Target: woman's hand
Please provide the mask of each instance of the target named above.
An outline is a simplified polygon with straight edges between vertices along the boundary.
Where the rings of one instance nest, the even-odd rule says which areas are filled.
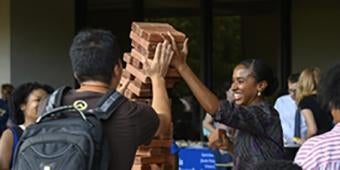
[[[186,38],[183,44],[183,48],[182,49],[178,49],[178,47],[173,36],[169,31],[168,33],[169,38],[170,36],[172,47],[173,49],[175,54],[171,62],[171,65],[177,69],[178,71],[186,65],[186,60],[188,53],[188,38]]]

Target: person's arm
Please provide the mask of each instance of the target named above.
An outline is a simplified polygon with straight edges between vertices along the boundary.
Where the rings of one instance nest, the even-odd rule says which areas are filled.
[[[10,168],[10,164],[12,156],[13,137],[13,135],[10,129],[6,129],[8,130],[5,130],[0,139],[0,169],[3,170],[9,170]]]
[[[152,102],[152,107],[157,113],[160,120],[160,124],[158,129],[155,135],[163,134],[161,133],[168,131],[171,124],[171,112],[170,101],[166,89],[165,79],[164,77],[166,74],[171,61],[173,54],[173,50],[172,52],[171,46],[168,41],[164,41],[162,44],[160,43],[157,45],[155,55],[152,61],[145,59],[142,61],[144,69],[144,73],[151,79],[152,85],[152,93],[153,97]]]
[[[188,53],[188,39],[186,39],[183,45],[183,49],[181,50],[178,49],[174,37],[169,33],[168,33],[171,39],[173,50],[174,48],[175,54],[171,63],[178,71],[197,99],[201,105],[205,110],[207,112],[213,115],[218,109],[218,104],[219,102],[217,96],[210,91],[200,80],[193,72],[186,62],[186,58]]]
[[[313,136],[317,133],[317,128],[316,123],[314,118],[313,113],[310,109],[302,109],[301,112],[305,119],[306,124],[307,128],[307,135],[306,137],[307,139]]]
[[[227,100],[219,101],[216,95],[211,92],[198,78],[192,71],[190,67],[186,64],[186,59],[188,52],[188,39],[186,39],[183,45],[183,49],[181,50],[178,49],[174,38],[169,32],[168,34],[171,39],[172,44],[175,54],[172,60],[171,65],[175,67],[178,71],[189,87],[203,108],[217,120],[215,116],[219,117],[219,121],[231,127],[244,130],[254,134],[264,134],[264,129],[261,124],[264,120],[265,122],[272,121],[272,115],[267,118],[263,115],[263,111],[261,108],[253,107],[254,108],[248,107],[249,108],[241,107],[236,107]]]
[[[219,108],[217,112],[215,113],[214,120],[222,123],[227,126],[241,130],[256,135],[266,135],[266,125],[280,122],[278,116],[275,110],[270,108],[263,108],[264,106],[255,105],[251,106],[241,106],[235,105],[225,100],[220,102]],[[270,111],[268,112],[264,110]]]

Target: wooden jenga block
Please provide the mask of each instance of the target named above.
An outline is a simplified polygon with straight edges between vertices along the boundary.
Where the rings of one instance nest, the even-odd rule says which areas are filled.
[[[159,164],[161,165],[155,164],[134,164],[132,168],[132,170],[176,170],[173,168],[174,166],[167,163],[163,164]]]
[[[124,53],[123,60],[124,61],[128,64],[132,65],[136,68],[138,69],[142,69],[143,68],[142,59],[138,57],[132,56],[131,53]]]
[[[151,83],[144,83],[138,79],[136,79],[132,82],[134,82],[135,86],[137,86],[137,87],[145,89],[146,88],[150,88],[150,90],[152,86]]]
[[[167,32],[171,32],[179,48],[182,48],[184,40],[186,38],[184,34],[175,30],[171,25],[160,23],[138,23],[134,22],[131,27],[132,31],[130,33],[132,48],[131,52],[125,55],[123,60],[127,62],[126,70],[133,77],[133,81],[130,81],[127,91],[132,100],[137,101],[147,102],[151,105],[152,97],[152,87],[151,82],[144,73],[142,61],[153,58],[158,43],[162,42],[166,39],[171,40],[168,36]],[[169,125],[169,129],[167,131],[166,129],[152,140],[149,145],[144,145],[140,146],[137,152],[133,168],[135,170],[139,169],[162,170],[175,170],[176,166],[176,162],[173,155],[170,152],[170,148],[172,144],[172,125]],[[178,74],[177,70],[170,67],[165,78],[167,88],[172,88],[176,82],[180,79],[180,75]],[[147,97],[142,93],[149,92],[148,97]]]
[[[121,77],[119,84],[119,86],[122,86],[128,81],[130,80],[124,77]]]
[[[142,71],[136,68],[131,65],[127,64],[129,65],[126,65],[126,70],[136,77],[138,79],[144,83],[150,83],[150,79],[148,79],[148,78],[144,73],[143,75]]]
[[[163,169],[162,166],[162,164],[158,165],[159,164],[151,164],[150,166],[151,170],[166,170],[168,169]]]
[[[132,57],[132,59],[131,66],[132,64],[135,68],[139,69],[143,69],[143,65],[141,61],[137,60]]]
[[[140,61],[139,57],[135,57],[135,55],[131,55],[127,53],[125,53],[124,56],[124,61],[131,65],[137,69],[139,70],[143,69],[143,66],[141,62]],[[167,72],[166,77],[169,78],[179,78],[180,76],[176,69],[171,67],[170,67]]]
[[[134,162],[134,164],[159,164],[167,162],[167,157],[165,156],[160,157],[162,156],[160,156],[150,157],[136,156]]]
[[[137,150],[136,155],[141,156],[146,156],[144,157],[149,156],[147,157],[154,156],[166,156],[170,154],[170,149],[168,148],[146,148],[142,149],[142,148]]]
[[[140,53],[144,56],[148,58],[153,58],[154,56],[155,51],[149,51],[147,50],[137,42],[133,40],[131,40],[131,44],[133,48],[134,46],[135,50],[139,51],[139,53]]]
[[[152,59],[154,57],[155,53],[155,49],[152,48],[154,47],[146,47],[140,44],[138,41],[132,40],[131,42],[132,47],[134,47],[135,51],[137,51],[143,56],[147,58]],[[183,44],[177,44],[177,46],[180,50],[181,49],[183,48]]]
[[[150,97],[152,96],[152,92],[150,88],[146,88],[144,89],[139,87],[134,84],[134,80],[133,82],[132,80],[128,86],[128,89],[136,95],[136,96],[141,97]]]
[[[146,58],[144,57],[149,58],[153,58],[153,56],[151,57],[145,56],[136,49],[132,48],[131,52],[131,56],[132,56],[136,59],[140,61],[142,61],[142,58]]]
[[[171,147],[173,141],[171,139],[169,140],[162,140],[158,139],[154,139],[149,143],[151,144],[145,145],[141,145],[140,147],[145,148],[156,147],[154,148],[160,147],[167,148]]]
[[[126,78],[127,79],[132,80],[136,78],[125,69],[123,69],[122,72],[122,77]]]
[[[150,165],[146,164],[142,165],[144,164],[134,164],[131,170],[151,170],[151,169]]]
[[[165,140],[171,140],[173,136],[173,134],[169,131],[167,132],[163,132],[163,133],[158,135],[157,137],[156,135],[156,139]]]
[[[174,29],[171,25],[164,23],[151,23],[133,22],[131,28],[137,35],[143,38],[148,41],[154,42],[158,42],[163,41],[163,36],[162,38],[161,34],[166,37],[167,37],[167,32],[170,32],[174,37],[176,42],[184,42],[185,38],[185,34]]]
[[[154,51],[156,49],[157,43],[158,42],[154,43],[156,42],[153,43],[144,39],[143,38],[138,36],[137,34],[132,31],[130,33],[130,38],[133,40],[146,50],[149,51]]]
[[[131,62],[132,58],[130,54],[131,53],[124,53],[123,56],[123,62],[124,60],[127,64],[131,64],[132,60]]]

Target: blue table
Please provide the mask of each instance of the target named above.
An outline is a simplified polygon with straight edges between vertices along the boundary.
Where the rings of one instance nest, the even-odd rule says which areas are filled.
[[[232,165],[231,159],[230,155],[221,154],[216,150],[212,150],[208,148],[192,148],[188,147],[190,148],[180,148],[178,152],[178,169],[181,170],[210,170],[231,169]]]

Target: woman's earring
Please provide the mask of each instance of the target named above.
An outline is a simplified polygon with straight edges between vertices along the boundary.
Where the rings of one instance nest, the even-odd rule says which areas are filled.
[[[261,91],[258,91],[257,94],[257,96],[261,96]]]

